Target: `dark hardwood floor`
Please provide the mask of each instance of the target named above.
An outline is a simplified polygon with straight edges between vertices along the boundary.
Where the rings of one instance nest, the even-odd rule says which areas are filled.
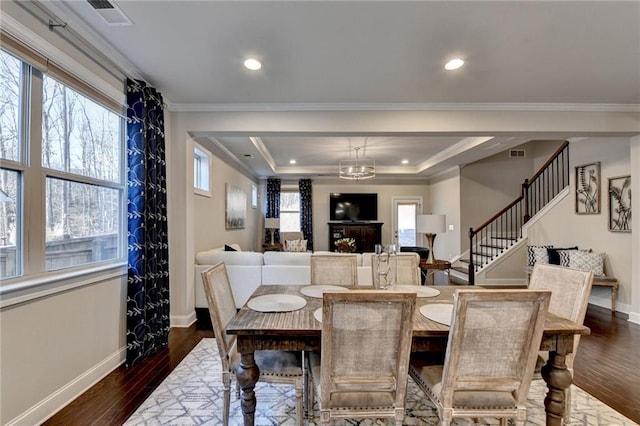
[[[582,338],[575,364],[575,384],[634,421],[640,424],[640,325],[629,323],[625,314],[612,315],[609,310],[589,305],[585,323],[592,331],[591,335]],[[118,368],[46,422],[45,425],[117,425],[123,423],[203,337],[214,337],[210,330],[199,329],[194,325],[186,329],[171,328],[168,347],[133,368]]]

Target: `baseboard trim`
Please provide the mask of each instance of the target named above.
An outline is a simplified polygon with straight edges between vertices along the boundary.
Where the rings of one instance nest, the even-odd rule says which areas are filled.
[[[126,358],[126,345],[113,353],[105,359],[68,383],[64,386],[6,424],[7,426],[31,424],[41,424],[55,414],[74,400],[125,362]]]
[[[191,314],[185,315],[170,315],[170,326],[180,328],[186,328],[192,325],[197,319],[195,310],[190,313]]]
[[[628,321],[633,323],[640,324],[640,313],[630,312],[632,313],[629,313]]]

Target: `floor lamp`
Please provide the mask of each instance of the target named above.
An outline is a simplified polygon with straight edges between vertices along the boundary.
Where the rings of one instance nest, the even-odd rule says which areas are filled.
[[[426,234],[428,249],[429,247],[429,253],[427,263],[432,264],[436,262],[436,258],[434,254],[434,243],[436,234],[446,232],[446,216],[442,214],[426,214],[426,215],[417,215],[416,228],[417,232]]]
[[[271,240],[270,245],[274,246],[274,235],[275,229],[279,229],[280,225],[280,223],[279,218],[266,218],[265,221],[265,228],[270,230],[271,234]]]

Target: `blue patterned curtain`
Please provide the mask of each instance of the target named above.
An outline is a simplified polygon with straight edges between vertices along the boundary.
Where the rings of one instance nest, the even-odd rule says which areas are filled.
[[[128,259],[127,322],[127,366],[133,366],[168,343],[169,324],[169,289],[166,174],[163,107],[162,94],[140,81],[127,80],[127,117]]]
[[[280,202],[281,184],[281,180],[277,178],[270,178],[267,180],[266,205],[265,218],[280,218]],[[270,243],[270,233],[265,231],[264,243]],[[280,242],[279,234],[279,230],[276,230],[274,234],[274,242]]]
[[[312,194],[312,179],[300,179],[299,182],[300,204],[300,228],[307,242],[307,249],[313,251],[313,229]]]

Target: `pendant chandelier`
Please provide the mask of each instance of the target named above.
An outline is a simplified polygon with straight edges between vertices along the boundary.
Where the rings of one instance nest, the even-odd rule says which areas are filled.
[[[362,180],[371,179],[375,177],[375,161],[364,156],[360,157],[359,154],[360,147],[355,147],[355,159],[340,160],[339,165],[339,178],[346,180],[353,180],[357,181]],[[365,142],[365,148],[366,146],[366,140]]]

